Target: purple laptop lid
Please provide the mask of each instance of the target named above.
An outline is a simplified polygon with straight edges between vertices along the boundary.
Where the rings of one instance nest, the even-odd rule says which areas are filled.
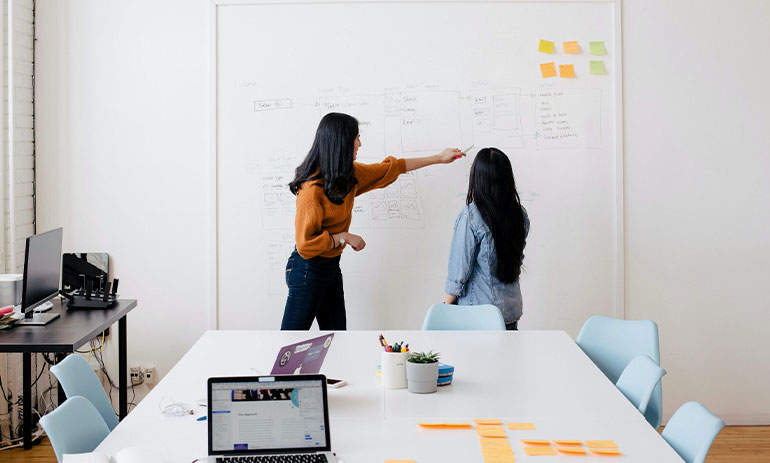
[[[324,360],[332,340],[334,333],[333,333],[285,346],[280,349],[270,375],[280,374],[319,373]]]

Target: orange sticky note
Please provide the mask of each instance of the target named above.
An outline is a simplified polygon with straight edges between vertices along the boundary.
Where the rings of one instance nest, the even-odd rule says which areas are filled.
[[[576,54],[580,53],[580,50],[579,45],[577,41],[570,41],[568,42],[563,42],[564,52],[568,54]]]
[[[520,439],[522,443],[528,445],[550,445],[550,441],[548,440],[525,439],[524,439]]]
[[[433,428],[453,429],[462,428],[470,428],[472,424],[468,423],[418,423],[420,427]]]
[[[570,64],[568,65],[559,65],[559,71],[560,77],[565,78],[574,78],[575,76],[574,69],[574,65]]]
[[[611,440],[586,440],[586,446],[590,448],[617,448],[617,444]]]
[[[554,443],[558,445],[565,446],[582,446],[582,441],[578,440],[553,440]]]
[[[502,426],[489,426],[491,425],[484,426],[480,425],[476,428],[478,436],[487,437],[493,437],[497,438],[502,437],[502,438],[506,437],[505,431]]]
[[[507,423],[507,426],[509,430],[534,430],[536,429],[534,424],[532,423]]]
[[[540,64],[541,72],[543,78],[553,77],[556,76],[556,70],[554,61],[549,63],[546,63]]]
[[[503,423],[498,419],[474,419],[473,421],[478,425],[500,425]]]
[[[557,452],[553,448],[549,447],[524,447],[524,451],[530,456],[544,456],[557,455]]]
[[[539,45],[538,51],[546,53],[553,54],[554,52],[554,42],[545,40],[540,40]]]
[[[588,453],[587,452],[584,448],[580,447],[568,447],[564,448],[556,448],[557,451],[561,453],[577,455],[585,455]]]
[[[605,449],[591,448],[590,451],[595,454],[605,456],[617,456],[621,455],[621,452],[617,449]]]

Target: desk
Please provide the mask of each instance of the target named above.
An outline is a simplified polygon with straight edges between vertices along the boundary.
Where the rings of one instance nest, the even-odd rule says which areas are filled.
[[[483,462],[475,430],[428,430],[417,427],[419,421],[441,420],[469,421],[475,418],[498,418],[506,421],[535,422],[536,431],[506,431],[517,461],[551,462],[573,460],[568,457],[528,457],[523,450],[520,438],[614,440],[623,453],[622,462],[679,462],[683,461],[564,332],[558,331],[484,332],[398,331],[383,332],[388,342],[407,341],[411,350],[439,350],[443,361],[456,367],[452,385],[440,388],[436,394],[419,395],[403,390],[382,390],[375,372],[380,358],[379,331],[337,332],[321,372],[328,376],[348,380],[349,386],[328,390],[332,450],[346,463],[382,461],[386,458],[415,459],[419,462]],[[208,376],[269,374],[279,347],[318,335],[319,333],[263,331],[212,331],[206,332],[175,366],[96,450],[111,455],[128,446],[150,447],[166,462],[189,462],[207,454],[207,423],[195,419],[206,413],[204,406],[196,408],[196,416],[162,417],[158,403],[182,402],[191,403],[205,396]],[[617,457],[576,457],[585,462],[613,462]]]
[[[126,329],[126,314],[138,305],[136,300],[118,300],[116,304],[106,309],[68,309],[59,297],[52,299],[53,307],[50,312],[60,313],[60,317],[43,326],[31,326],[19,325],[0,332],[0,353],[23,353],[23,405],[24,449],[31,449],[32,413],[31,406],[32,398],[31,385],[32,379],[31,353],[55,353],[60,360],[65,354],[73,352],[97,336],[114,323],[118,321],[119,355],[119,416],[122,420],[127,414],[127,390]]]

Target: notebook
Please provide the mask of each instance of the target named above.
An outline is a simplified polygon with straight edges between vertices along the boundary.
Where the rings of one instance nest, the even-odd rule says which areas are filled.
[[[273,461],[268,457],[283,456],[287,462],[337,463],[336,457],[331,451],[327,394],[325,376],[317,374],[287,376],[218,377],[208,379],[208,462],[233,461],[259,462],[263,459]]]
[[[319,373],[324,360],[333,339],[334,333],[303,341],[285,346],[280,349],[270,375],[283,374],[298,374]]]

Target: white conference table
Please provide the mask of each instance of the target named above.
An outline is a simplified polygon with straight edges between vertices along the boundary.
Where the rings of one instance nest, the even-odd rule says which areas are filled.
[[[409,393],[406,389],[386,390],[381,387],[376,372],[382,350],[378,341],[379,332],[369,331],[337,332],[321,371],[329,377],[346,379],[349,385],[338,389],[328,389],[332,449],[344,463],[381,462],[385,459],[414,459],[419,463],[442,462],[483,462],[479,439],[474,429],[438,430],[420,428],[418,422],[469,422],[475,418],[496,418],[508,422],[533,422],[537,430],[506,431],[517,462],[679,462],[683,461],[639,413],[563,331],[480,332],[476,331],[383,331],[388,342],[408,342],[412,351],[433,350],[441,353],[441,361],[456,367],[452,384],[438,389],[438,393],[422,395]],[[195,416],[169,417],[161,415],[160,403],[182,402],[192,404],[206,395],[206,382],[208,377],[269,374],[280,346],[321,335],[314,332],[249,331],[208,331],[95,450],[111,456],[125,447],[138,446],[153,450],[166,462],[189,462],[207,455],[207,422],[195,420],[206,413],[205,407],[195,406]],[[527,456],[519,439],[615,440],[623,456]]]

